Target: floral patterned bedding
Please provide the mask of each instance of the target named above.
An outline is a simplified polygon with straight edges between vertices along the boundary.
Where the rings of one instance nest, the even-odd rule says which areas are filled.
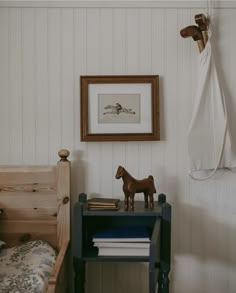
[[[21,245],[12,248],[6,249],[2,249],[0,252],[0,293],[40,293],[44,292],[47,286],[48,279],[56,260],[57,255],[55,250],[46,242],[39,240],[31,241]]]

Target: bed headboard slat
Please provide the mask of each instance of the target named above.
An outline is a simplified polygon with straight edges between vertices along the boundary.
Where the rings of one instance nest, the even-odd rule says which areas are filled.
[[[1,194],[1,192],[0,191],[0,196],[1,208],[8,208],[8,207],[21,209],[19,208],[23,208],[36,209],[47,207],[45,208],[57,208],[58,205],[56,192],[55,194],[41,193],[27,193],[19,192],[13,193],[5,192]]]
[[[57,208],[39,208],[35,209],[23,207],[15,206],[17,207],[8,208],[4,209],[4,213],[2,214],[1,219],[16,220],[32,220],[30,221],[39,220],[49,220],[56,219],[57,215]]]
[[[7,185],[13,185],[26,186],[31,184],[36,186],[37,185],[46,185],[55,187],[56,181],[56,166],[5,166],[1,166],[0,181],[0,187],[2,184]],[[11,176],[8,176],[10,172]]]

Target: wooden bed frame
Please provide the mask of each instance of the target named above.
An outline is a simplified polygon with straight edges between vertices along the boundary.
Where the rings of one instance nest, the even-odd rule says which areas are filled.
[[[0,166],[0,239],[6,242],[8,247],[11,247],[30,240],[40,239],[48,241],[58,252],[57,260],[48,283],[47,293],[70,292],[70,284],[68,276],[69,254],[70,234],[70,163],[67,159],[70,151],[62,150],[58,152],[61,159],[55,166]]]

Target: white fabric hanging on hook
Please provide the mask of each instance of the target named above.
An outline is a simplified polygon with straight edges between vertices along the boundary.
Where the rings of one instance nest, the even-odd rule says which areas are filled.
[[[190,167],[190,175],[193,179],[200,180],[204,180],[209,178],[220,168],[227,168],[231,169],[236,167],[236,154],[232,147],[228,124],[227,112],[224,93],[221,87],[211,46],[211,39],[210,36],[204,50],[199,54],[199,81],[193,109],[192,119],[190,124],[188,136],[188,143]],[[207,176],[203,177],[200,176],[195,172],[204,170],[209,171]]]

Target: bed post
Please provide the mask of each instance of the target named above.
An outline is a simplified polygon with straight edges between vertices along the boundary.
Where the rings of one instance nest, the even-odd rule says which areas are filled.
[[[57,248],[59,252],[64,242],[69,242],[70,238],[70,161],[66,160],[70,153],[68,150],[63,149],[57,152],[61,159],[57,164],[57,186],[58,206],[59,204],[57,219],[58,223],[57,236]]]
[[[61,159],[57,164],[57,174],[56,172],[57,180],[57,186],[56,184],[58,206],[57,217],[57,249],[59,253],[58,255],[56,264],[52,273],[49,279],[47,293],[60,293],[71,292],[70,287],[70,282],[68,274],[70,262],[69,260],[70,256],[69,248],[70,236],[70,161],[66,160],[70,153],[64,149],[57,152]]]

